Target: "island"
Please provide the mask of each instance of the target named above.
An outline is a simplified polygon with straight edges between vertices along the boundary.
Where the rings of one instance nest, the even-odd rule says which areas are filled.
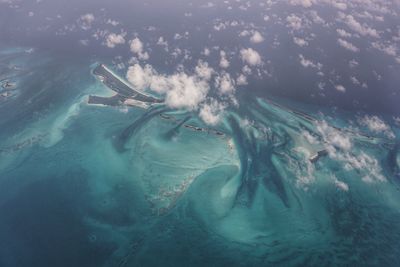
[[[99,104],[109,106],[131,105],[145,108],[153,104],[165,102],[161,99],[159,99],[136,90],[129,84],[125,81],[119,77],[110,69],[104,64],[99,64],[93,71],[93,73],[103,84],[116,93],[114,96],[108,97],[94,96],[90,94],[88,102],[90,104]]]

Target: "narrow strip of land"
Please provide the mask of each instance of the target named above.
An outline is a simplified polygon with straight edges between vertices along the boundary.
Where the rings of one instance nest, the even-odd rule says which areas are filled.
[[[90,95],[88,103],[91,104],[101,104],[111,106],[116,106],[124,104],[128,100],[133,100],[141,102],[148,104],[161,103],[164,101],[141,92],[137,91],[130,85],[125,81],[119,77],[103,64],[99,64],[93,71],[93,74],[97,76],[102,82],[105,85],[110,89],[117,93],[116,95],[111,97],[104,97],[94,96]]]

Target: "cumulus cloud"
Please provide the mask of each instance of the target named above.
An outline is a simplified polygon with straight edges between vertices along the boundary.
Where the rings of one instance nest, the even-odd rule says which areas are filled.
[[[236,80],[236,84],[240,86],[241,85],[247,85],[248,83],[247,78],[244,74],[240,74],[237,78]]]
[[[286,25],[294,30],[298,30],[302,29],[303,25],[302,19],[294,14],[290,14],[286,19],[286,20],[288,24]]]
[[[164,91],[166,95],[166,104],[171,107],[176,108],[186,108],[190,110],[195,110],[201,102],[203,102],[209,90],[209,85],[204,80],[200,80],[195,77],[188,75],[184,73],[178,73],[167,78],[163,77],[158,77],[158,79],[165,79],[161,82],[167,85]]]
[[[353,59],[349,61],[349,66],[350,68],[354,68],[358,66],[359,66],[359,62]]]
[[[372,47],[390,56],[396,57],[397,55],[397,48],[395,44],[387,44],[380,42],[373,42],[372,45]]]
[[[196,71],[197,76],[208,81],[209,81],[214,73],[214,70],[207,64],[209,63],[200,60],[195,68],[195,73]]]
[[[229,73],[228,73],[225,72],[220,75],[216,77],[215,85],[218,90],[222,95],[229,94],[229,95],[233,93],[235,90],[234,81],[231,77]]]
[[[400,117],[393,117],[393,119],[395,123],[395,125],[400,126]]]
[[[153,69],[150,65],[145,65],[144,68],[141,65],[137,64],[133,64],[135,65],[129,67],[127,74],[127,78],[130,83],[137,89],[140,90],[144,90],[148,87],[150,86],[153,76],[157,75]]]
[[[342,1],[334,0],[290,0],[290,4],[293,5],[300,5],[306,8],[308,8],[312,6],[314,4],[326,4],[331,6],[340,10],[346,10],[347,8],[347,4]]]
[[[115,27],[119,25],[120,23],[118,21],[110,19],[109,18],[106,22],[106,23]]]
[[[228,23],[220,22],[217,23],[219,24],[215,24],[213,28],[214,28],[215,31],[219,31],[224,30],[227,28]]]
[[[230,66],[230,62],[228,60],[226,56],[226,52],[222,50],[220,52],[220,64],[219,64],[221,68],[228,68]]]
[[[395,136],[391,129],[389,125],[388,125],[381,119],[377,116],[370,116],[366,115],[358,120],[360,124],[366,127],[372,132],[376,134],[383,134],[388,137],[390,138],[394,138]]]
[[[346,88],[342,85],[338,84],[340,85],[335,85],[335,89],[338,91],[343,93],[346,92]]]
[[[301,38],[295,37],[293,37],[293,39],[294,43],[301,47],[307,46],[308,44],[309,43],[305,40]]]
[[[307,59],[301,54],[299,55],[300,63],[301,65],[306,68],[311,67],[311,68],[315,68],[319,70],[321,70],[322,66],[322,64],[320,63],[316,63],[311,60]]]
[[[161,38],[160,36],[157,42],[157,45],[162,46],[163,46],[166,51],[170,50],[167,48],[169,47],[168,42],[164,39],[165,38],[161,36]]]
[[[213,125],[217,124],[220,120],[221,115],[227,106],[215,99],[211,99],[208,95],[212,85],[217,89],[221,97],[227,97],[231,101],[235,101],[234,95],[235,89],[235,83],[230,74],[224,71],[220,74],[216,73],[214,69],[210,67],[208,63],[201,60],[199,60],[192,74],[185,73],[183,67],[173,74],[169,75],[159,74],[151,65],[147,64],[143,66],[137,63],[129,67],[126,76],[135,89],[143,91],[147,89],[165,97],[165,103],[168,107],[193,111],[198,111],[200,117],[205,123]]]
[[[242,30],[244,31],[240,32],[239,36],[241,37],[245,37],[250,35],[251,33],[251,32],[247,30]]]
[[[215,4],[211,2],[207,2],[207,3],[202,5],[201,7],[204,8],[211,8],[215,6]]]
[[[211,52],[209,48],[205,47],[202,53],[204,56],[209,56]]]
[[[149,56],[147,52],[144,52],[143,48],[143,44],[140,39],[137,37],[130,41],[130,48],[131,52],[137,55],[139,59],[144,60],[148,60],[149,58]]]
[[[165,102],[169,107],[176,108],[184,108],[190,110],[194,110],[198,109],[200,103],[204,101],[210,88],[206,80],[196,75],[189,75],[183,72],[179,72],[172,75],[162,75],[157,73],[150,65],[146,65],[143,67],[138,64],[128,67],[127,77],[128,81],[136,88],[140,90],[149,89],[160,94],[165,95]]]
[[[248,75],[252,74],[252,72],[251,68],[247,65],[246,65],[242,67],[242,70],[243,74]]]
[[[336,31],[339,36],[343,38],[348,38],[352,36],[352,35],[343,29],[337,29]]]
[[[136,39],[131,40],[130,44],[130,48],[131,52],[135,53],[137,54],[142,52],[143,50],[143,44],[139,38],[134,38]]]
[[[352,143],[350,137],[344,133],[339,130],[332,127],[328,125],[325,121],[322,121],[317,124],[317,130],[321,135],[325,143],[329,146],[328,149],[333,152],[336,148],[345,151],[350,151],[352,147]]]
[[[95,16],[91,13],[89,13],[82,15],[78,20],[78,25],[84,30],[89,30],[91,28],[92,24],[95,20]]]
[[[379,34],[376,29],[371,28],[367,25],[366,24],[362,24],[355,19],[352,15],[348,15],[342,14],[341,17],[341,19],[343,19],[345,23],[350,29],[359,34],[365,36],[369,36],[377,38],[379,38]]]
[[[317,24],[325,24],[325,20],[319,16],[317,11],[313,10],[310,11],[310,15],[311,17],[313,22]]]
[[[243,61],[251,66],[261,65],[262,63],[261,57],[258,52],[252,49],[253,48],[248,48],[246,49],[241,49],[240,52],[241,57],[242,61]]]
[[[199,115],[202,120],[206,123],[210,125],[215,125],[219,123],[221,119],[221,117],[225,108],[225,106],[214,99],[212,99],[212,100],[206,103],[202,104],[200,110]]]
[[[340,10],[345,10],[347,9],[347,5],[346,3],[335,0],[324,0],[326,3]]]
[[[125,37],[124,39],[125,33],[119,34],[112,33],[107,36],[106,41],[105,43],[107,47],[112,48],[113,48],[117,45],[124,44],[125,42]]]
[[[256,31],[255,30],[252,36],[251,35],[250,41],[253,43],[260,43],[264,41],[264,39],[260,32]]]
[[[336,187],[341,190],[346,192],[349,191],[349,186],[345,182],[338,180],[336,176],[334,175],[332,175],[332,178]]]
[[[312,5],[314,1],[312,0],[290,0],[290,4],[293,5],[300,5],[307,8],[312,6]]]
[[[362,180],[367,183],[378,182],[383,182],[387,180],[382,174],[382,170],[379,162],[377,159],[363,151],[356,151],[352,144],[351,134],[330,126],[324,121],[317,122],[316,128],[321,136],[322,140],[321,140],[324,145],[329,157],[334,160],[341,163],[346,171],[356,171],[363,176]],[[335,184],[343,189],[347,188],[336,180]]]
[[[360,49],[351,43],[343,39],[339,38],[338,40],[338,44],[344,48],[350,51],[355,52],[359,52],[360,50]]]
[[[356,77],[352,76],[351,75],[350,80],[354,85],[360,85],[361,83]]]

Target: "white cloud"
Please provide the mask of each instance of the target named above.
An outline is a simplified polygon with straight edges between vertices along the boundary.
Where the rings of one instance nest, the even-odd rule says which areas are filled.
[[[320,63],[316,63],[310,60],[305,58],[302,54],[299,55],[300,63],[301,65],[306,68],[311,67],[311,68],[315,68],[319,70],[321,70],[322,66],[322,64]]]
[[[290,14],[286,19],[287,23],[288,23],[288,27],[292,28],[294,30],[298,30],[302,29],[303,25],[302,24],[302,19],[294,14]]]
[[[250,31],[246,30],[242,30],[244,31],[240,32],[239,36],[241,37],[245,37],[250,35],[251,34]]]
[[[209,56],[211,52],[210,49],[206,47],[206,49],[205,47],[202,53],[203,55],[208,56]]]
[[[290,4],[293,5],[300,5],[306,8],[311,7],[314,1],[312,0],[290,0]]]
[[[340,85],[335,85],[335,89],[338,91],[343,93],[346,92],[346,88],[342,85],[338,84]]]
[[[91,28],[92,24],[95,20],[95,16],[91,13],[89,13],[82,15],[78,20],[78,25],[84,30],[89,30]]]
[[[210,88],[207,81],[196,75],[189,75],[183,72],[178,72],[172,75],[162,75],[157,73],[150,65],[146,65],[143,69],[138,63],[128,68],[127,77],[128,80],[133,86],[139,90],[149,89],[160,94],[165,95],[165,103],[172,108],[182,108],[190,110],[197,110],[199,106],[205,99]]]
[[[248,65],[244,65],[242,68],[242,70],[243,74],[248,75],[252,74],[252,70],[251,69]]]
[[[106,46],[110,48],[114,48],[117,45],[126,43],[125,42],[125,37],[124,39],[125,33],[119,34],[112,33],[108,35],[106,39]]]
[[[328,147],[328,148],[331,152],[334,148],[342,149],[340,150],[346,151],[350,151],[352,147],[352,143],[350,137],[348,136],[344,133],[328,125],[325,121],[322,121],[317,124],[317,131],[321,134],[324,141],[328,146],[332,146],[333,148]]]
[[[140,90],[144,90],[148,88],[150,86],[152,79],[156,74],[153,69],[150,65],[146,65],[143,69],[139,64],[135,64],[135,65],[129,67],[127,74],[127,78],[130,83],[136,88]]]
[[[211,8],[215,6],[215,4],[211,2],[208,2],[200,7],[205,8]]]
[[[393,119],[396,125],[399,126],[400,126],[400,117],[393,117]]]
[[[171,107],[176,108],[186,108],[190,110],[196,110],[200,103],[204,101],[207,94],[209,90],[209,86],[206,81],[197,79],[197,77],[191,76],[184,73],[179,73],[169,77],[164,81],[167,85],[166,98],[166,104]]]
[[[293,39],[294,43],[301,47],[307,46],[308,44],[309,43],[305,40],[301,38],[295,37],[293,37]]]
[[[358,61],[357,61],[353,59],[349,61],[349,67],[354,68],[358,66],[359,66],[359,65]]]
[[[348,38],[352,36],[352,35],[343,29],[336,29],[336,31],[340,37],[344,38]]]
[[[175,48],[173,52],[172,51],[171,56],[175,57],[176,58],[182,54],[182,50],[179,48]]]
[[[148,60],[149,58],[149,57],[148,53],[143,51],[143,44],[140,39],[137,37],[130,41],[130,49],[132,53],[136,54],[139,58],[139,59],[144,60]]]
[[[314,23],[319,24],[325,24],[325,20],[323,19],[318,15],[317,11],[313,10],[311,10],[310,13],[312,19]]]
[[[192,74],[186,73],[183,68],[178,68],[178,71],[171,75],[167,75],[159,74],[151,65],[147,64],[142,67],[138,62],[129,67],[126,77],[135,89],[142,91],[147,89],[157,93],[165,97],[165,103],[168,107],[180,109],[186,109],[192,111],[199,111],[199,116],[205,123],[213,125],[217,124],[220,120],[221,115],[226,107],[215,99],[210,99],[208,96],[212,84],[222,97],[228,97],[229,100],[235,102],[234,94],[235,90],[235,81],[231,78],[230,74],[224,71],[220,75],[213,70],[206,61],[199,60]]]
[[[131,40],[130,44],[130,48],[131,52],[132,52],[136,54],[141,53],[143,50],[143,44],[139,38],[134,38],[136,39]]]
[[[224,95],[226,94],[230,95],[235,91],[234,82],[229,73],[224,72],[216,78],[215,85],[219,92]]]
[[[251,48],[246,48],[248,49],[242,49],[240,50],[241,60],[245,62],[251,66],[261,65],[262,63],[261,57],[257,51],[256,51]]]
[[[264,41],[264,39],[260,32],[256,31],[255,30],[252,36],[251,35],[250,41],[253,43],[260,43]]]
[[[348,50],[354,52],[359,52],[360,50],[360,49],[351,43],[343,39],[339,38],[338,40],[338,44]]]
[[[357,33],[358,33],[364,36],[369,36],[377,38],[379,38],[379,35],[376,29],[371,28],[365,24],[362,24],[355,19],[352,15],[346,15],[342,14],[341,17],[350,29]]]
[[[174,40],[178,40],[183,39],[183,35],[179,34],[180,33],[175,33],[174,38]]]
[[[210,80],[214,72],[214,70],[210,67],[209,66],[207,62],[204,62],[200,60],[195,68],[195,71],[198,76],[199,77],[204,79],[208,81],[209,80]]]
[[[206,123],[210,125],[215,125],[219,123],[221,119],[221,116],[225,108],[225,106],[217,101],[213,99],[207,103],[202,104],[200,110],[199,115],[202,120]]]
[[[361,125],[365,126],[372,132],[376,134],[383,134],[390,138],[394,138],[395,136],[391,129],[389,125],[386,124],[383,120],[376,116],[370,116],[366,115],[358,120]]]
[[[335,0],[290,0],[290,4],[293,5],[300,5],[306,8],[308,8],[312,6],[314,4],[326,4],[341,10],[345,10],[347,9],[347,5],[346,3]]]
[[[336,176],[334,175],[332,175],[333,180],[336,187],[341,190],[346,192],[349,191],[349,187],[348,184],[347,184],[342,181],[338,180]]]
[[[351,75],[350,80],[351,82],[356,85],[360,85],[361,83],[356,77],[352,76]]]
[[[228,68],[230,65],[230,63],[226,57],[226,52],[222,50],[220,52],[220,62],[219,64],[221,68]]]
[[[106,23],[111,25],[115,27],[116,26],[117,26],[121,23],[117,22],[119,21],[108,19]]]
[[[324,145],[330,158],[339,162],[342,163],[346,171],[357,171],[357,175],[363,175],[362,180],[367,183],[376,182],[381,182],[386,181],[385,177],[382,175],[382,171],[378,160],[362,151],[358,151],[353,146],[350,133],[329,126],[324,120],[316,124],[316,129],[320,134],[322,139],[321,141]],[[342,186],[342,189],[346,188],[343,184],[335,183],[338,186]]]
[[[164,47],[164,48],[167,52],[169,50],[168,47],[169,46],[168,43],[164,38],[164,37],[161,36],[161,38],[160,36],[157,42],[157,45]]]
[[[214,25],[214,27],[213,27],[215,31],[219,31],[224,30],[227,28],[227,23],[219,22],[219,23]]]
[[[347,4],[342,2],[337,2],[337,0],[323,0],[328,4],[329,4],[334,7],[341,10],[346,10],[347,8]]]
[[[240,74],[237,78],[236,80],[236,84],[239,85],[247,85],[248,83],[247,78],[244,74]]]
[[[397,48],[395,44],[385,44],[381,42],[373,42],[372,45],[372,47],[390,56],[396,57],[397,55]]]

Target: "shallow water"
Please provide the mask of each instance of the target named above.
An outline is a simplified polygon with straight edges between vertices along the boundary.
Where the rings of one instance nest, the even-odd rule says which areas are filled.
[[[282,101],[280,106],[270,100],[241,96],[240,107],[227,111],[222,123],[217,129],[225,134],[218,136],[209,131],[200,132],[178,125],[183,120],[200,127],[207,127],[193,114],[156,107],[145,110],[137,108],[94,106],[86,104],[88,94],[107,95],[110,91],[90,74],[92,62],[70,62],[62,65],[56,64],[60,59],[39,52],[28,53],[23,49],[5,49],[0,52],[1,61],[7,68],[2,67],[0,77],[15,81],[17,85],[11,96],[0,101],[0,266],[7,266],[263,266],[398,266],[400,262],[400,210],[399,177],[400,159],[398,139],[366,132],[361,126],[354,126],[356,119],[343,112],[334,114],[320,107],[290,106]],[[314,163],[309,158],[322,149],[328,151]],[[173,115],[176,120],[164,120],[159,113]],[[313,117],[293,111],[301,108]],[[396,126],[391,124],[393,132],[398,133]]]

